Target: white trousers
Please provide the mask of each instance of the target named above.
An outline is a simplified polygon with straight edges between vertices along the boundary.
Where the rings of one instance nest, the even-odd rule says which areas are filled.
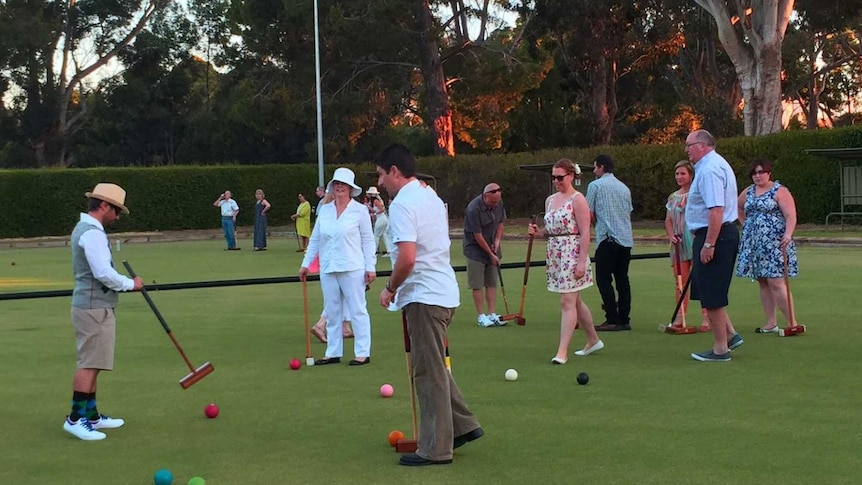
[[[327,341],[326,358],[343,357],[342,321],[349,319],[352,323],[354,335],[354,352],[355,358],[361,358],[370,357],[371,339],[371,330],[370,317],[367,310],[365,287],[365,270],[359,270],[345,272],[323,273],[319,275],[324,298],[324,311],[327,321]]]
[[[374,227],[374,237],[376,248],[376,252],[380,252],[379,240],[383,239],[387,254],[392,252],[392,244],[388,236],[387,231],[389,223],[389,219],[385,212],[377,215]]]

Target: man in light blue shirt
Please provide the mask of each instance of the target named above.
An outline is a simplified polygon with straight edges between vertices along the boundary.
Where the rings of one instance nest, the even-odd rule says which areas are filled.
[[[223,193],[214,201],[213,206],[220,208],[223,232],[227,245],[227,250],[239,250],[240,248],[236,246],[235,225],[237,215],[239,211],[239,207],[235,200],[233,200],[231,192],[228,190]]]
[[[632,228],[630,215],[632,211],[631,194],[629,188],[614,176],[614,162],[608,155],[598,155],[594,161],[594,173],[597,178],[589,184],[586,197],[596,231],[596,250],[595,254],[596,274],[596,282],[602,298],[606,321],[595,328],[599,331],[611,331],[630,330],[631,293],[628,272],[633,244]],[[613,286],[614,281],[618,295],[615,294]]]
[[[689,192],[685,215],[687,227],[694,233],[693,250],[693,266],[691,276],[692,299],[700,299],[702,308],[706,308],[714,335],[713,349],[690,355],[697,361],[715,362],[730,361],[730,351],[740,346],[744,341],[736,332],[727,316],[728,293],[738,250],[739,232],[736,223],[738,216],[736,177],[727,161],[715,151],[715,138],[705,130],[697,130],[687,136],[685,146],[686,152],[695,169],[695,176]]]

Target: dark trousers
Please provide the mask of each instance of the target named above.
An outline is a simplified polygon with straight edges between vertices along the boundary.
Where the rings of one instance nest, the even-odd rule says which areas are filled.
[[[630,324],[631,292],[628,274],[632,248],[622,246],[607,238],[599,244],[595,252],[596,281],[602,299],[607,323],[626,326]],[[614,281],[616,286],[616,296],[613,286]]]

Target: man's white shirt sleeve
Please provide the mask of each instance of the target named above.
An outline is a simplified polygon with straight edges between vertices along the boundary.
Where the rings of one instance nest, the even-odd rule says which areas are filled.
[[[82,234],[78,242],[79,246],[83,248],[90,268],[95,278],[114,291],[131,291],[134,287],[134,281],[131,279],[117,272],[111,264],[111,255],[109,247],[109,242],[105,233],[96,229],[92,229]]]

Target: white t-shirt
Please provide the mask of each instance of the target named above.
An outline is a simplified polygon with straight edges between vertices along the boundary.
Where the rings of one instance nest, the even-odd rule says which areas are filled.
[[[448,216],[443,202],[433,191],[425,190],[417,179],[403,186],[389,207],[389,225],[388,232],[395,247],[391,255],[393,262],[398,259],[398,242],[416,242],[416,261],[412,272],[398,289],[395,302],[399,310],[410,303],[420,303],[454,309],[460,305],[460,295],[457,281],[450,262],[450,249],[451,243],[448,230]]]

